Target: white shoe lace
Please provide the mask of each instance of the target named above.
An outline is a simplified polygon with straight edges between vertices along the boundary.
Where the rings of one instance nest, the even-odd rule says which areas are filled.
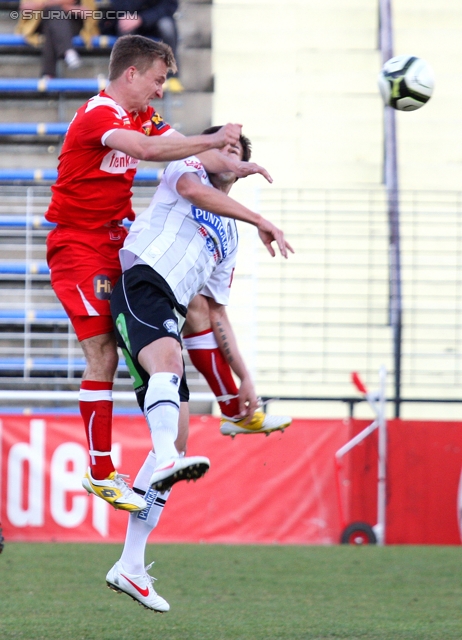
[[[155,560],[145,567],[146,576],[150,579],[152,585],[158,579],[148,573],[148,570],[155,564]],[[156,593],[155,591],[154,589],[154,593]]]
[[[125,479],[129,479],[130,476],[126,474],[121,474],[115,471],[115,475],[113,481],[116,486],[122,493],[125,496],[133,493],[133,490],[130,488]]]

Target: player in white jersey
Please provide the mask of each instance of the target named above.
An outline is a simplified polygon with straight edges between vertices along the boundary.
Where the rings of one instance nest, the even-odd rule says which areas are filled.
[[[179,480],[199,478],[209,468],[209,460],[203,456],[181,457],[186,448],[188,419],[187,404],[189,394],[184,376],[179,331],[189,303],[200,289],[202,300],[208,300],[211,318],[227,304],[237,248],[237,232],[234,220],[211,213],[212,205],[215,211],[228,212],[237,217],[248,210],[226,196],[236,179],[235,175],[228,172],[207,177],[200,162],[195,157],[170,164],[150,206],[133,224],[121,255],[121,261],[125,270],[111,297],[111,305],[118,341],[123,350],[135,384],[138,401],[144,410],[152,435],[154,450],[149,453],[134,482],[134,491],[145,496],[147,509],[130,515],[122,557],[107,574],[106,581],[111,589],[127,594],[147,608],[160,612],[169,611],[169,605],[152,587],[152,578],[145,567],[145,548],[150,533],[157,524],[173,484]],[[225,147],[224,153],[240,155],[248,159],[250,152],[249,141],[241,135],[239,145]],[[272,224],[256,220],[263,241],[274,256],[268,232]],[[245,369],[235,341],[231,340],[231,355]],[[282,254],[286,256],[291,247],[282,237],[278,243]],[[224,310],[221,317],[231,329]],[[178,432],[179,401],[182,413]],[[249,399],[255,396],[254,391],[248,392]],[[252,413],[256,405],[248,408]]]
[[[150,375],[144,402],[144,408],[157,458],[157,466],[151,477],[151,487],[163,492],[180,480],[200,478],[209,468],[209,459],[199,456],[192,458],[180,457],[176,445],[180,399],[180,382],[184,374],[180,333],[189,303],[199,291],[219,304],[227,304],[237,248],[237,233],[234,221],[224,216],[245,220],[256,225],[262,240],[271,254],[275,255],[271,242],[276,239],[283,257],[291,249],[282,232],[271,223],[228,197],[225,190],[213,188],[200,161],[194,157],[169,164],[149,208],[134,223],[121,251],[122,275],[111,296],[111,308],[119,344],[135,365]],[[227,145],[222,152],[228,154],[241,153],[240,145]],[[236,177],[228,172],[230,176],[226,190],[230,189]],[[187,388],[184,379],[181,398],[186,400]],[[180,445],[181,452],[186,444],[184,440]]]
[[[212,186],[205,170],[197,158],[189,158],[182,161],[174,162],[169,165],[150,205],[134,222],[120,252],[122,270],[125,271],[135,265],[148,265],[168,283],[177,304],[178,311],[184,315],[182,307],[186,307],[199,290],[203,288],[213,275],[214,285],[217,295],[223,297],[223,304],[227,303],[228,296],[223,294],[229,287],[229,282],[235,263],[237,247],[237,230],[235,220],[223,218],[205,209],[196,207],[184,198],[178,198],[174,187],[181,176],[187,173],[197,175],[204,186]]]
[[[275,239],[284,258],[292,250],[281,231],[268,221],[225,195],[236,178],[231,174],[226,190],[213,188],[200,161],[193,157],[169,165],[148,209],[140,215],[133,225],[121,251],[122,275],[111,296],[111,308],[119,344],[134,363],[150,376],[145,395],[144,408],[157,458],[157,466],[151,477],[151,486],[160,491],[168,490],[176,481],[201,477],[209,468],[209,460],[204,457],[180,457],[176,445],[180,399],[187,399],[187,388],[184,378],[180,333],[189,302],[200,291],[219,304],[227,305],[237,246],[236,224],[230,218],[247,220],[257,226],[261,238],[273,257],[275,253],[271,243]],[[222,152],[229,155],[240,153],[239,145],[227,145]]]

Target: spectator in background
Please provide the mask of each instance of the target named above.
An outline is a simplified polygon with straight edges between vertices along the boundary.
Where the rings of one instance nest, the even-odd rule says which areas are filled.
[[[91,38],[99,33],[97,22],[91,14],[91,10],[95,9],[94,0],[66,0],[61,3],[56,0],[21,0],[20,7],[20,16],[16,32],[24,35],[29,43],[35,46],[43,45],[42,52],[42,59],[41,76],[48,78],[56,77],[58,60],[64,59],[69,69],[78,69],[81,64],[80,58],[72,43],[72,38],[80,33],[87,47],[91,47]],[[32,10],[32,14],[28,14],[26,10]]]
[[[100,31],[102,35],[112,35],[121,36],[131,34],[136,34],[159,39],[171,47],[178,65],[177,47],[178,41],[178,32],[174,15],[178,8],[179,0],[110,0],[110,4],[106,11],[107,17],[100,21]],[[179,78],[179,72],[171,73],[163,90],[178,93],[184,90]],[[128,14],[124,17],[123,13]]]

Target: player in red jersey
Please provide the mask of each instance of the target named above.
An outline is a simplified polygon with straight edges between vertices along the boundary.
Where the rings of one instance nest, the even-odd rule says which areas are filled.
[[[176,66],[172,51],[167,45],[134,35],[120,38],[112,50],[109,66],[109,83],[106,89],[81,107],[70,124],[59,160],[57,183],[52,188],[52,199],[45,218],[57,225],[47,238],[47,258],[51,273],[51,282],[73,325],[83,350],[86,361],[79,397],[80,410],[85,425],[90,457],[90,467],[83,481],[86,490],[104,499],[116,508],[133,511],[146,508],[145,500],[132,491],[114,467],[110,455],[112,443],[112,385],[118,362],[118,357],[109,305],[110,293],[120,274],[118,254],[126,235],[123,218],[135,219],[131,204],[131,188],[138,160],[167,161],[199,154],[207,170],[215,172],[231,169],[239,177],[259,172],[271,181],[267,172],[256,164],[237,161],[217,152],[219,148],[236,143],[242,130],[240,125],[228,124],[212,135],[185,137],[172,129],[149,104],[152,99],[162,97],[162,88],[169,70],[174,71]],[[279,233],[273,226],[269,233]]]

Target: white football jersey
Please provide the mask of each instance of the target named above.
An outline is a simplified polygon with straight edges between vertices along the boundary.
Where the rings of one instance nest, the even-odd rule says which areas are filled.
[[[186,306],[198,292],[214,299],[217,303],[226,305],[229,300],[230,288],[237,255],[238,236],[235,220],[220,216],[208,211],[197,208],[179,194],[176,189],[177,180],[186,172],[196,173],[204,185],[213,188],[199,159],[194,156],[186,159],[170,163],[163,175],[159,186],[148,208],[140,214],[132,225],[120,254],[121,265],[124,272],[135,264],[147,264],[166,280],[180,304]]]

